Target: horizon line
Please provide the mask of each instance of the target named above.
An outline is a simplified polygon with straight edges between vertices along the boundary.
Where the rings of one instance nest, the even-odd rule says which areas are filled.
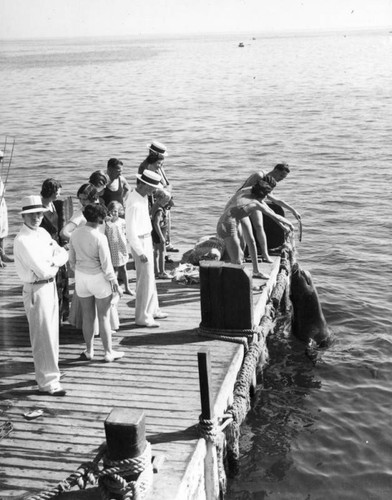
[[[361,27],[317,28],[289,29],[267,30],[259,31],[255,30],[237,31],[199,31],[168,33],[170,32],[152,33],[144,33],[116,35],[97,34],[93,35],[72,35],[50,36],[44,36],[10,37],[0,38],[1,42],[14,41],[43,40],[57,40],[64,39],[68,40],[77,39],[87,39],[108,38],[112,39],[137,38],[163,38],[195,36],[244,35],[257,36],[269,36],[303,34],[329,34],[347,32],[369,32],[382,31],[386,30],[392,34],[392,25],[390,26],[377,26],[371,27],[365,26]]]

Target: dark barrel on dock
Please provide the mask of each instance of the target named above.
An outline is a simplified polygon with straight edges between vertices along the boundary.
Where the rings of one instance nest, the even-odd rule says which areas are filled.
[[[200,268],[201,322],[202,327],[207,328],[225,330],[236,330],[251,329],[253,325],[253,309],[252,286],[251,270],[242,265],[232,264],[219,261],[200,261]]]

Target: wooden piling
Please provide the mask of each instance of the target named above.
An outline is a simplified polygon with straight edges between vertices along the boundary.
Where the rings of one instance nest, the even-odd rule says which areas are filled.
[[[198,353],[198,359],[199,377],[201,401],[201,418],[205,420],[213,420],[214,418],[213,408],[211,404],[211,396],[210,392],[211,382],[211,367],[210,352],[208,348],[203,348]],[[204,476],[206,500],[216,500],[220,498],[219,483],[219,476],[217,452],[215,444],[208,440],[206,440],[206,454],[204,464]]]
[[[108,459],[115,461],[134,458],[142,454],[146,447],[145,430],[145,416],[144,411],[117,407],[112,410],[105,422],[105,429]]]
[[[210,350],[207,348],[202,348],[198,353],[198,359],[199,379],[201,402],[201,415],[202,419],[207,420],[211,420],[213,417],[213,413],[211,404],[210,385],[211,375],[211,371]]]

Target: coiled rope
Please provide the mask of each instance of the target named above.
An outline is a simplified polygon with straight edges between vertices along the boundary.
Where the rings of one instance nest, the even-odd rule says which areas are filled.
[[[105,469],[101,473],[98,482],[100,489],[103,500],[111,500],[111,494],[121,495],[123,499],[142,500],[152,484],[153,480],[153,473],[151,449],[151,445],[147,441],[145,449],[138,457],[116,461],[111,460],[104,456],[103,461]],[[138,475],[137,479],[128,481],[123,478],[132,475]]]
[[[68,491],[77,486],[81,489],[85,489],[88,484],[94,486],[98,485],[103,500],[110,500],[113,494],[120,496],[125,500],[142,500],[152,484],[153,480],[153,469],[150,443],[146,441],[146,447],[142,454],[137,457],[116,461],[110,460],[107,456],[107,448],[106,444],[101,445],[95,458],[90,462],[83,463],[79,468],[56,486],[50,490],[42,491],[41,493],[28,497],[28,500],[48,500],[53,498],[64,492]],[[137,478],[130,480],[125,479],[129,476],[137,476]],[[99,462],[103,460],[103,468],[99,469]]]

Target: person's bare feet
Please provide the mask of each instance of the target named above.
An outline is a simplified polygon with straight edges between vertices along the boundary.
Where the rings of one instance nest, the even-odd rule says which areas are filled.
[[[253,274],[253,278],[268,279],[269,279],[269,275],[265,274],[261,272],[254,272]]]

